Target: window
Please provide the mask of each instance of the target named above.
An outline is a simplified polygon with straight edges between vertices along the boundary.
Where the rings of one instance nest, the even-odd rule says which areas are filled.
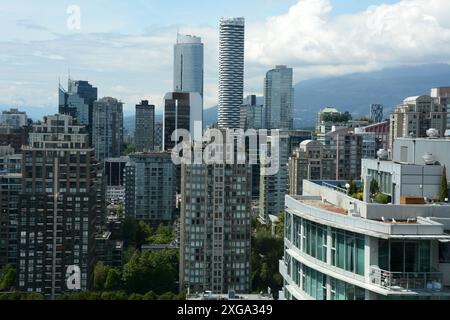
[[[334,230],[332,232],[331,265],[363,276],[365,272],[365,243],[364,236],[350,232]]]

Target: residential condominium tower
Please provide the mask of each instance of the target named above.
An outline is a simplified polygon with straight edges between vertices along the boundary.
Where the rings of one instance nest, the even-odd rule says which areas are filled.
[[[395,139],[401,137],[413,137],[417,138],[426,137],[426,130],[433,128],[438,130],[441,137],[444,136],[447,126],[447,104],[444,104],[440,101],[429,96],[422,96],[408,97],[397,107],[391,115],[390,132],[390,149],[392,150]]]
[[[204,46],[200,37],[178,34],[177,38],[177,42],[174,47],[174,92],[198,92],[203,99],[204,71]]]
[[[171,225],[176,217],[176,209],[177,175],[176,168],[172,160],[170,152],[152,152],[148,153],[139,153],[131,154],[129,162],[125,165],[125,215],[140,221],[144,221],[153,227],[158,227],[160,224]]]
[[[74,125],[71,117],[66,115],[46,116],[43,122],[33,126],[29,145],[23,150],[22,171],[22,189],[19,199],[19,218],[18,233],[19,237],[18,288],[23,291],[38,292],[51,296],[77,288],[69,288],[66,274],[78,269],[80,289],[87,290],[91,288],[94,263],[94,230],[97,216],[101,216],[99,200],[104,199],[104,190],[98,189],[101,185],[97,180],[98,165],[94,156],[94,149],[89,146],[88,134],[84,126]]]
[[[250,280],[251,270],[250,266],[251,248],[251,165],[243,164],[182,164],[181,187],[181,208],[180,217],[181,227],[180,250],[180,289],[189,288],[191,293],[210,291],[214,293],[227,293],[231,291],[238,293],[247,293],[251,291]]]
[[[244,56],[245,24],[244,18],[222,18],[220,22],[219,64],[219,95],[218,124],[219,128],[239,129],[240,121],[240,107],[243,101],[244,77]]]
[[[155,144],[154,140],[155,122],[155,105],[150,105],[148,101],[144,99],[140,104],[136,105],[136,124],[135,131],[134,140],[136,151],[141,152],[146,151],[150,151],[154,150],[154,146]]]
[[[289,130],[293,129],[293,101],[294,97],[293,80],[293,69],[285,66],[276,66],[276,68],[267,72],[264,82],[264,111],[266,126],[267,129],[272,129]]]
[[[107,158],[115,158],[121,156],[123,140],[123,103],[114,98],[106,97],[94,103],[93,122],[93,145],[95,148],[95,153],[97,161],[102,161]]]
[[[450,130],[450,112],[448,112],[448,108],[450,104],[450,87],[436,87],[438,88],[433,88],[431,91],[431,97],[437,100],[437,102],[443,105],[447,106],[447,130]]]

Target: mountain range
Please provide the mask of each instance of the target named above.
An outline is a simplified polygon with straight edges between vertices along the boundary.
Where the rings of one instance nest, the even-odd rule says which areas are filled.
[[[431,88],[439,86],[450,86],[450,64],[429,64],[416,66],[404,66],[389,68],[379,71],[352,74],[340,76],[307,80],[299,82],[294,86],[295,90],[294,125],[298,128],[313,127],[319,110],[325,107],[334,107],[341,111],[349,111],[355,118],[370,115],[370,104],[377,103],[382,104],[385,108],[385,117],[400,103],[407,97],[421,95],[430,95]],[[217,107],[213,107],[204,111],[204,120],[207,126],[217,120]]]
[[[297,83],[295,87],[294,123],[297,128],[313,127],[316,120],[317,112],[324,107],[334,107],[341,111],[349,111],[355,118],[369,115],[369,106],[373,103],[378,103],[385,106],[385,118],[391,112],[393,108],[407,97],[420,95],[429,94],[432,87],[443,86],[450,86],[450,64],[427,64],[427,65],[394,67],[372,72],[358,73],[341,76],[305,80]],[[49,109],[23,106],[19,106],[20,110],[26,111],[30,118],[37,119],[42,117],[44,111],[49,111]],[[209,125],[217,121],[217,106],[204,109],[204,119],[205,125]],[[134,116],[125,116],[124,125],[128,132],[134,132]],[[162,121],[162,114],[156,114],[157,121]],[[9,108],[9,106],[0,106],[0,110]],[[50,113],[56,113],[58,108],[54,108]]]

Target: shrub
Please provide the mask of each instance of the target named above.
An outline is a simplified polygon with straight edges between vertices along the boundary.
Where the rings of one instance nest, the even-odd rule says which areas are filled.
[[[391,197],[387,195],[380,193],[375,196],[374,201],[376,203],[383,204],[387,204],[391,202]]]

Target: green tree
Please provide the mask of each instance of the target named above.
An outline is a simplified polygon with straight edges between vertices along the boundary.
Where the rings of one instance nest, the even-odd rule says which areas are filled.
[[[105,290],[117,290],[122,288],[121,279],[121,274],[117,269],[113,268],[110,268],[108,272],[105,283]]]
[[[150,226],[148,225],[143,221],[139,221],[136,228],[136,237],[135,241],[136,241],[139,247],[146,242],[147,239],[152,236],[152,230]]]
[[[147,292],[143,297],[142,300],[148,300],[146,301],[153,300],[157,300],[158,298],[158,296],[152,291]]]
[[[106,278],[108,274],[108,269],[104,264],[104,263],[100,261],[95,265],[94,270],[94,289],[100,291],[104,289],[105,288],[105,284]]]
[[[4,266],[0,275],[0,290],[8,290],[12,288],[14,284],[16,274],[16,270],[13,266],[8,264],[9,265]]]
[[[170,244],[174,239],[174,229],[171,227],[167,227],[163,225],[160,225],[154,234],[147,238],[147,241],[154,244]]]
[[[446,167],[444,166],[442,175],[441,180],[440,201],[441,199],[442,203],[447,198],[448,198],[449,191],[448,187],[447,172]]]
[[[285,213],[283,212],[278,215],[278,220],[279,220],[276,227],[276,237],[282,239],[284,239],[284,231]]]
[[[269,286],[275,294],[281,289],[283,282],[281,276],[278,276],[279,272],[278,267],[278,262],[283,255],[284,243],[284,238],[273,237],[270,231],[265,226],[258,225],[257,230],[252,239],[251,268],[252,292],[257,292],[266,291]]]
[[[358,193],[364,193],[365,182],[363,179],[360,184],[360,187],[358,189]]]
[[[135,221],[134,219],[130,217],[126,217],[123,223],[122,228],[123,239],[126,241],[136,241],[137,226]]]
[[[373,195],[377,194],[379,191],[379,186],[377,180],[376,181],[373,177],[370,184],[370,193]]]
[[[124,217],[124,209],[122,205],[119,205],[116,211],[117,212],[117,216],[120,220],[121,219]]]
[[[125,284],[125,287],[129,293],[139,293],[144,294],[150,289],[157,294],[162,294],[166,292],[176,292],[177,288],[179,259],[178,256],[178,250],[165,250],[156,252],[146,251],[141,253],[137,252],[132,256],[130,260],[123,268],[123,275],[122,277]]]
[[[130,295],[128,299],[129,300],[138,301],[143,300],[143,295],[139,294],[136,294],[134,293]]]
[[[353,179],[350,179],[348,182],[349,186],[348,191],[348,195],[352,196],[353,195],[357,193],[357,190],[355,182],[354,183]]]
[[[159,296],[158,300],[163,300],[167,301],[170,300],[174,300],[174,299],[176,295],[172,292],[167,292]]]
[[[264,262],[261,267],[260,274],[260,278],[263,283],[269,283],[270,273],[269,274],[269,269],[267,263]]]
[[[135,152],[136,150],[136,148],[134,144],[128,143],[130,144],[127,144],[125,149],[124,151],[124,155],[127,156]]]

